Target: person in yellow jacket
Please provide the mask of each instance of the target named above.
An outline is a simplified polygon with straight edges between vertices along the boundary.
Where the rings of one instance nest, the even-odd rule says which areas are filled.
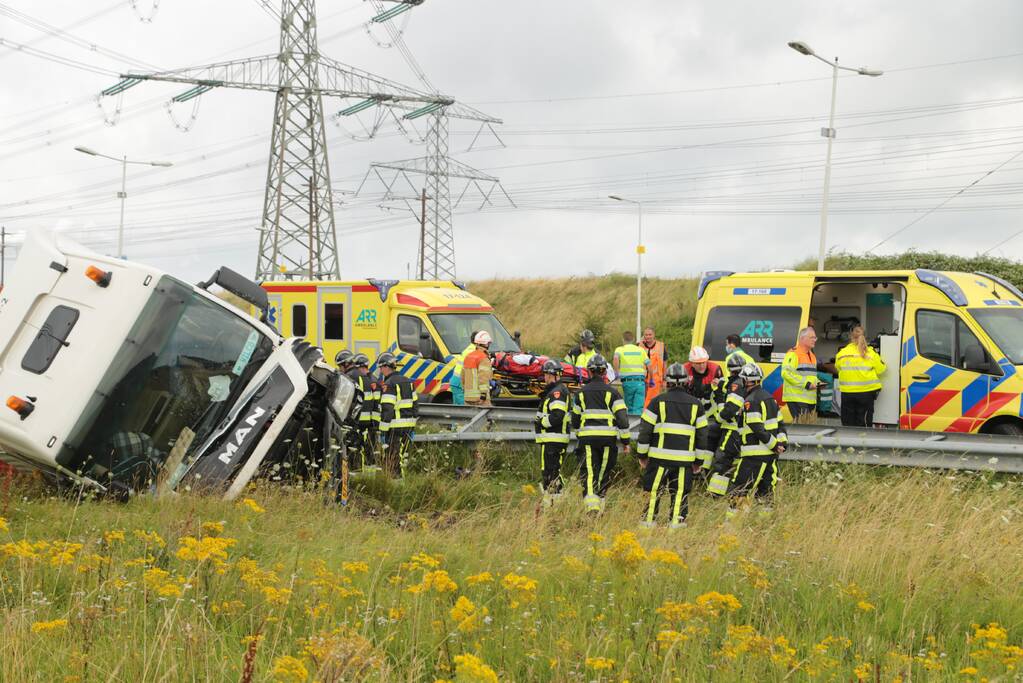
[[[783,383],[783,401],[788,407],[793,421],[805,414],[816,415],[817,402],[817,388],[819,381],[817,377],[818,363],[813,351],[818,337],[813,327],[805,327],[799,331],[796,345],[787,352],[782,363],[781,372]]]
[[[455,405],[464,405],[465,401],[464,388],[462,384],[462,377],[465,358],[477,348],[472,342],[478,331],[473,330],[470,336],[468,345],[458,354],[453,357],[454,363],[454,368],[449,383],[452,394],[452,403]]]
[[[467,405],[490,405],[490,383],[493,377],[493,369],[488,350],[493,340],[487,331],[479,331],[472,340],[476,348],[466,356],[463,363],[462,382],[464,393],[464,400]]]
[[[623,396],[629,416],[638,416],[643,413],[646,388],[647,369],[650,364],[650,360],[645,351],[635,343],[635,335],[627,330],[623,335],[623,344],[615,349],[612,360],[612,364],[622,383]]]
[[[838,352],[835,363],[838,373],[838,381],[842,399],[841,404],[841,419],[843,426],[873,426],[874,403],[882,387],[880,376],[886,371],[886,365],[877,352],[867,342],[862,326],[856,326],[851,331],[849,344]]]

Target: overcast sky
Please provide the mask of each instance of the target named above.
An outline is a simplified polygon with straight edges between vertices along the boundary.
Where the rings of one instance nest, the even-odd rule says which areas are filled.
[[[897,2],[653,2],[428,0],[396,21],[411,52],[439,90],[505,121],[496,128],[504,147],[488,134],[469,152],[476,124],[452,121],[451,156],[500,179],[517,208],[502,199],[480,213],[478,195],[468,192],[455,217],[458,276],[465,279],[635,272],[636,208],[606,199],[609,193],[644,201],[645,272],[670,277],[717,269],[783,268],[816,253],[826,141],[819,135],[830,105],[830,67],[785,46],[796,39],[844,65],[885,70],[881,78],[843,74],[838,83],[829,234],[830,247],[861,253],[913,222],[876,250],[935,249],[970,255],[993,248],[1023,226],[1023,2],[1007,0],[972,3]],[[273,109],[271,93],[213,90],[192,103],[164,106],[183,86],[147,82],[97,105],[95,96],[127,69],[169,69],[277,52],[277,25],[257,0],[162,0],[150,20],[152,1],[6,0],[0,12],[0,220],[10,232],[56,228],[107,254],[115,251],[120,165],[72,151],[79,144],[113,155],[174,162],[173,168],[129,167],[126,224],[127,255],[195,281],[222,264],[253,275]],[[416,258],[418,223],[401,207],[380,208],[382,187],[371,179],[355,196],[370,163],[422,156],[426,152],[388,121],[369,142],[357,134],[375,118],[371,112],[327,129],[343,277],[404,277]],[[322,0],[318,9],[321,52],[343,62],[410,85],[423,87],[381,27],[366,29],[373,5],[359,0]],[[1023,233],[991,253],[1023,259]],[[39,30],[40,23],[65,30],[64,40]],[[346,105],[325,100],[328,115]]]

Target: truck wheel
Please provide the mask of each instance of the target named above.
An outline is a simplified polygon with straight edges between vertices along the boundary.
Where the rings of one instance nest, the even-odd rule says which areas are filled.
[[[1023,425],[1017,422],[1003,422],[993,426],[991,429],[991,434],[1003,435],[1015,437],[1023,437]]]

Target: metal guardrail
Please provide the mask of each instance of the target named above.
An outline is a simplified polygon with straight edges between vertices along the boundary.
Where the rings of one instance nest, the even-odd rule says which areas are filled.
[[[1023,441],[1013,437],[977,434],[954,434],[888,429],[869,429],[816,425],[788,424],[789,449],[781,456],[783,460],[896,466],[920,468],[985,471],[1005,473],[1023,473]],[[417,433],[416,442],[533,442],[534,409],[499,407],[487,408],[429,404],[420,406],[420,422],[447,427],[452,431],[436,433]],[[637,430],[633,419],[633,437]]]

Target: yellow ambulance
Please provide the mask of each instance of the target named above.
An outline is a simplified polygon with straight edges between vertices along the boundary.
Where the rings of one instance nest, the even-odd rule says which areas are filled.
[[[413,382],[422,399],[440,402],[451,402],[450,382],[455,365],[454,356],[466,348],[472,331],[487,330],[492,338],[491,352],[519,352],[517,340],[506,330],[487,302],[467,291],[461,283],[449,281],[406,281],[369,279],[357,281],[284,281],[262,283],[269,300],[268,320],[286,337],[300,337],[323,349],[325,359],[329,362],[343,349],[366,354],[375,368],[375,361],[381,352],[392,352],[398,359],[397,369]],[[527,386],[505,381],[497,398],[503,401],[535,401],[537,395]]]
[[[780,364],[787,350],[793,346],[800,328],[811,324],[819,334],[815,352],[819,362],[829,362],[847,342],[852,325],[863,324],[868,339],[877,340],[888,370],[882,377],[883,387],[875,405],[875,422],[905,428],[931,431],[996,433],[1023,436],[1023,374],[1023,292],[999,277],[983,273],[942,272],[921,269],[893,271],[854,271],[733,273],[726,271],[706,272],[700,279],[693,343],[705,346],[715,360],[724,357],[726,336],[739,334],[744,350],[759,361],[765,372],[764,386],[781,402]]]

